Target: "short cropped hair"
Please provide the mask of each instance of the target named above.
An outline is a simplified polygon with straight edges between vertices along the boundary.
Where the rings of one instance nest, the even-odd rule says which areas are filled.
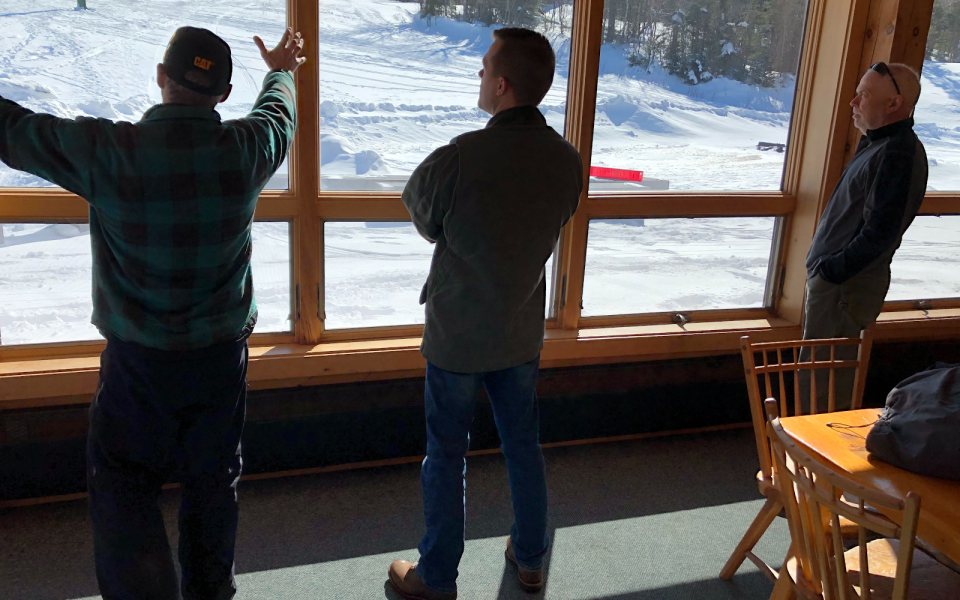
[[[910,106],[914,106],[918,103],[921,91],[920,75],[917,70],[910,66],[902,63],[889,63],[887,66],[893,73],[901,89],[902,94],[905,100]]]
[[[213,96],[199,93],[189,89],[168,78],[166,84],[166,91],[168,100],[172,103],[204,108],[214,108],[219,102],[222,96]]]
[[[501,48],[492,58],[494,72],[497,76],[505,78],[513,89],[518,105],[538,105],[552,86],[556,62],[555,54],[548,40],[540,33],[522,28],[501,28],[493,31],[494,38],[502,42]]]

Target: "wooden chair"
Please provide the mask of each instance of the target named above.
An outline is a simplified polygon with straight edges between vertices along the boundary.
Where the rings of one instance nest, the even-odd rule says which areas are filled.
[[[946,600],[960,598],[960,576],[914,547],[921,500],[919,496],[911,492],[901,499],[865,487],[817,461],[791,438],[780,425],[775,400],[767,400],[771,419],[767,425],[767,433],[772,445],[775,471],[792,538],[791,554],[783,568],[772,598],[789,597],[787,586],[805,600],[906,600],[912,588],[912,597],[927,600]],[[856,527],[856,547],[844,552],[842,519]],[[901,526],[868,506],[903,513]],[[868,531],[883,537],[868,542]]]
[[[766,398],[778,398],[783,416],[805,414],[805,403],[812,415],[817,412],[817,373],[827,372],[828,412],[836,409],[836,369],[854,369],[851,409],[860,409],[872,345],[872,328],[866,328],[859,338],[845,338],[758,343],[752,343],[748,335],[741,338],[741,347],[754,431],[760,464],[757,476],[759,490],[767,500],[734,550],[720,573],[722,579],[731,579],[745,559],[749,559],[772,581],[776,580],[777,572],[751,551],[783,507],[776,484],[776,474],[766,433],[766,422],[763,403]],[[808,403],[803,402],[801,387],[801,374],[809,371]],[[847,353],[856,355],[856,359],[844,358]],[[809,357],[800,357],[808,351]]]

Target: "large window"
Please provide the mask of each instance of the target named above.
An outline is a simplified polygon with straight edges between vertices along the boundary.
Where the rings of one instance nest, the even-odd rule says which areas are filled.
[[[419,235],[411,222],[328,222],[324,224],[325,329],[342,329],[424,324],[424,306],[419,304],[420,295],[429,273],[434,246]],[[545,309],[545,318],[551,318],[553,309],[552,286],[555,266],[555,254],[544,267],[548,294]]]
[[[753,218],[639,219],[595,220],[589,224],[582,316],[588,316],[763,307],[775,220],[771,217]]]
[[[419,235],[411,222],[329,222],[324,225],[324,248],[326,316],[325,328],[332,329],[420,324],[424,323],[424,309],[419,303],[420,293],[429,272],[433,246]]]
[[[406,180],[423,158],[455,136],[484,126],[490,117],[477,107],[481,61],[497,27],[520,25],[541,31],[551,41],[558,57],[554,86],[540,107],[548,123],[590,157],[589,194],[563,234],[559,250],[547,266],[547,327],[563,329],[554,339],[575,341],[577,328],[668,322],[682,313],[703,321],[776,313],[784,323],[798,322],[802,311],[803,250],[813,232],[812,219],[826,181],[842,168],[841,116],[856,84],[844,75],[863,61],[918,61],[856,32],[860,24],[846,21],[829,0],[463,0],[248,0],[87,0],[88,10],[76,9],[74,0],[38,0],[0,12],[0,96],[64,117],[90,116],[134,122],[161,99],[154,71],[178,25],[206,26],[231,43],[234,59],[233,95],[218,109],[225,120],[243,116],[251,108],[266,70],[251,39],[254,34],[274,45],[289,20],[303,32],[307,62],[298,74],[298,133],[291,158],[259,200],[253,234],[253,275],[260,316],[261,343],[294,340],[303,345],[416,334],[424,316],[419,300],[434,247],[417,235],[399,198]],[[0,265],[0,360],[39,356],[46,350],[11,346],[96,339],[90,317],[90,262],[86,204],[37,179],[0,166]],[[932,307],[953,306],[960,293],[952,264],[960,216],[960,122],[954,124],[960,13],[954,0],[935,0],[916,126],[930,158],[930,195],[894,260],[890,300],[937,300]],[[869,0],[853,0],[850,15],[867,15]],[[912,15],[907,38],[919,21]]]
[[[88,224],[11,224],[0,224],[0,318],[0,344],[4,345],[100,339],[98,331],[90,322],[92,310],[91,250]]]
[[[320,2],[320,65],[321,189],[330,190],[400,191],[415,167],[433,150],[450,142],[454,136],[484,127],[490,116],[477,107],[481,59],[492,41],[492,30],[500,26],[524,26],[539,30],[551,40],[558,58],[554,85],[540,107],[552,127],[563,134],[573,6],[571,0],[549,3],[503,0],[451,3],[426,0],[419,2],[384,2],[380,0],[324,0]]]
[[[293,331],[291,283],[292,270],[290,224],[286,222],[255,222],[252,227],[252,238],[253,250],[251,264],[255,298],[258,309],[258,319],[255,333],[278,333]]]
[[[886,301],[911,300],[927,300],[949,298],[960,298],[960,215],[944,216],[918,216],[905,234],[901,245],[894,257],[891,267],[891,284]]]
[[[209,28],[231,44],[234,64],[233,89],[228,101],[216,108],[224,120],[242,117],[251,109],[267,70],[251,37],[259,34],[269,45],[277,43],[286,25],[286,0],[268,0],[240,3],[229,0],[187,2],[180,0],[88,0],[89,10],[78,10],[73,0],[35,0],[28,2],[4,2],[8,10],[0,10],[0,26],[5,33],[0,38],[0,95],[35,111],[49,113],[65,118],[92,117],[137,122],[148,108],[161,102],[161,92],[156,83],[156,68],[175,29],[185,25]],[[36,177],[0,166],[0,187],[32,187],[53,185]],[[287,188],[287,169],[285,164],[268,187]]]
[[[8,223],[0,226],[0,345],[11,345],[93,340],[102,338],[90,321],[92,311],[90,227],[85,224],[62,224]],[[253,225],[253,247],[252,266],[255,294],[259,311],[256,333],[281,332],[291,331],[291,269],[289,223],[257,223]]]
[[[923,64],[921,84],[922,90],[915,112],[915,131],[924,145],[929,162],[928,191],[960,191],[960,106],[957,101],[960,90],[960,3],[952,0],[935,0],[931,25],[927,40],[926,58]]]
[[[605,0],[603,18],[603,43],[600,60],[592,162],[596,176],[593,191],[734,190],[780,190],[806,15],[807,0],[779,0],[771,2],[748,0]],[[612,170],[633,171],[628,174]]]
[[[914,130],[924,145],[928,161],[928,193],[927,202],[940,203],[937,212],[945,216],[920,215],[905,233],[891,265],[891,284],[886,298],[887,302],[940,300],[939,305],[953,305],[960,296],[960,214],[960,207],[954,194],[960,191],[960,108],[956,105],[960,86],[960,3],[950,0],[935,0],[921,74],[921,93],[914,115]],[[946,298],[955,300],[945,303]]]

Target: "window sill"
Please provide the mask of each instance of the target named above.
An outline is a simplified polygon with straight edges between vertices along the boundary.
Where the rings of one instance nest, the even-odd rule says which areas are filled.
[[[737,321],[688,323],[684,328],[672,324],[595,328],[573,331],[550,329],[546,333],[541,366],[547,368],[685,358],[736,353],[739,349],[739,337],[749,334],[762,341],[786,340],[800,338],[800,326],[778,317]],[[401,378],[421,376],[426,368],[419,351],[420,337],[404,338],[325,343],[314,346],[290,344],[263,344],[251,347],[248,379],[251,389],[267,389]],[[0,410],[36,407],[88,404],[98,382],[99,352],[77,347],[78,355],[0,361]],[[960,309],[892,312],[880,315],[875,339],[882,341],[960,338]]]
[[[878,317],[875,341],[889,341],[923,339],[927,340],[950,339],[960,339],[960,308],[939,308],[941,309],[885,311]]]
[[[541,364],[545,368],[700,356],[729,353],[739,349],[739,337],[748,333],[768,339],[787,339],[800,335],[798,326],[779,319],[754,320],[687,324],[685,330],[676,325],[663,325],[586,329],[575,331],[547,330]],[[422,376],[426,364],[419,351],[420,337],[405,338],[323,343],[319,345],[273,344],[251,346],[248,379],[251,389],[266,389]],[[78,355],[0,362],[0,410],[89,403],[98,381],[99,347],[84,349],[78,346]]]

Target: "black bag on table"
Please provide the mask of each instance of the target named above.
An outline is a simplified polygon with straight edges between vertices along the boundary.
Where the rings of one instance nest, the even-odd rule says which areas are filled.
[[[885,409],[866,438],[866,449],[877,458],[906,470],[924,475],[960,480],[960,365],[937,363],[931,367],[902,381],[888,394]]]

